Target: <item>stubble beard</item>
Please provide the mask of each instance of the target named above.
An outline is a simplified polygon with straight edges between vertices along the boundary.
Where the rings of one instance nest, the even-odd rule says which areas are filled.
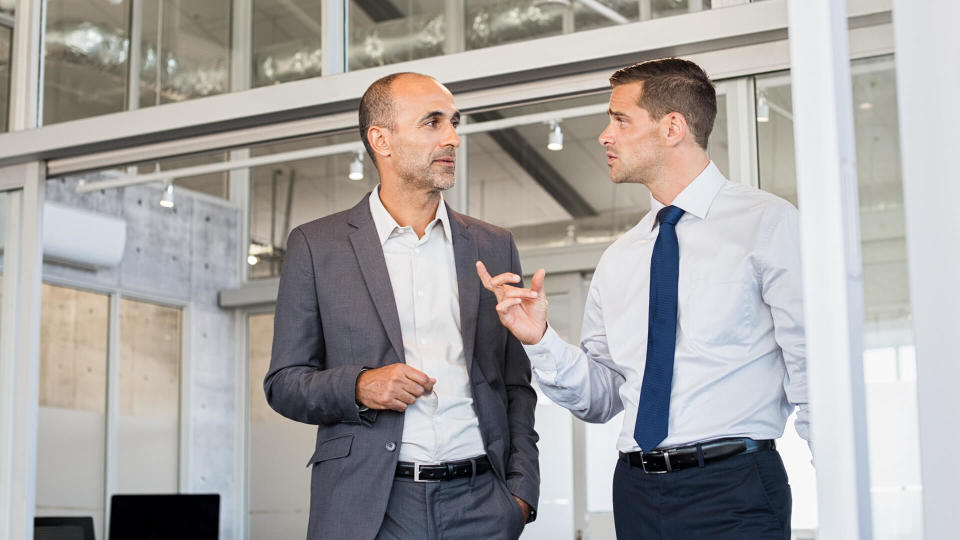
[[[420,191],[422,190],[440,192],[448,190],[454,186],[455,182],[455,172],[446,172],[445,167],[435,164],[432,157],[425,167],[404,160],[400,173],[405,185],[413,190]]]

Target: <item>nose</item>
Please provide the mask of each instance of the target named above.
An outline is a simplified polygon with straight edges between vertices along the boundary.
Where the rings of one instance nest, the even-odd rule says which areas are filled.
[[[451,146],[455,148],[459,147],[461,143],[461,139],[454,126],[453,123],[448,123],[445,132],[443,142],[443,146]]]
[[[609,124],[601,133],[598,138],[600,144],[605,147],[609,144],[612,144],[613,140],[612,136],[609,133],[610,128]]]

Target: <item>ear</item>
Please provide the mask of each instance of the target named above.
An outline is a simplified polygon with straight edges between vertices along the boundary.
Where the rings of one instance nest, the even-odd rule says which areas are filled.
[[[677,112],[671,112],[664,117],[662,127],[665,141],[668,146],[676,146],[685,140],[689,132],[688,126],[685,117],[681,114]]]
[[[391,148],[390,131],[384,127],[373,125],[368,128],[367,137],[371,147],[374,152],[381,157],[389,157],[391,154]]]

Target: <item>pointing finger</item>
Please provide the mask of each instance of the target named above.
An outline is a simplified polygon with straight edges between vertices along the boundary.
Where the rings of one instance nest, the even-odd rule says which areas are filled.
[[[491,291],[493,290],[491,283],[491,277],[482,261],[476,261],[476,267],[478,275],[485,288]]]

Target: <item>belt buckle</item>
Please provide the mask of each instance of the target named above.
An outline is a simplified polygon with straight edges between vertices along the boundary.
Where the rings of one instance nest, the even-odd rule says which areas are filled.
[[[414,462],[414,473],[413,480],[416,482],[424,482],[422,483],[431,482],[440,482],[440,480],[424,479],[420,478],[421,468],[421,464],[418,462]]]
[[[646,467],[646,462],[645,457],[649,453],[640,452],[642,469],[646,474],[665,474],[672,471],[668,450],[664,450],[662,453],[665,460],[666,470],[658,471],[648,471]]]

